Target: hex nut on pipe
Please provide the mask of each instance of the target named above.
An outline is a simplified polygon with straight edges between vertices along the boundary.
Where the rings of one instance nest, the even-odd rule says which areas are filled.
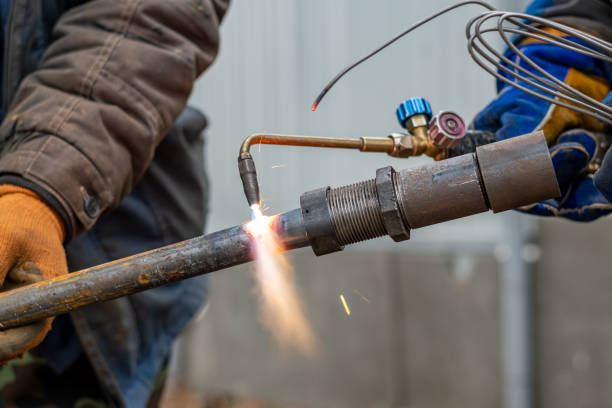
[[[391,165],[383,168],[377,169],[376,176],[376,189],[384,227],[388,234],[394,241],[398,242],[410,239],[410,230],[402,217],[395,187],[395,171]]]
[[[318,256],[342,250],[343,248],[338,241],[333,226],[329,209],[327,195],[331,187],[326,187],[307,192],[301,195],[300,199],[300,203],[304,225],[309,240],[314,253]]]

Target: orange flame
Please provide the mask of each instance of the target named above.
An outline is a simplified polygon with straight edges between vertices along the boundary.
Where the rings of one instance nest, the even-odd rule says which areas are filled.
[[[252,205],[252,220],[245,225],[245,230],[252,236],[254,255],[256,259],[255,270],[256,287],[261,303],[260,317],[263,323],[270,331],[281,348],[294,348],[305,355],[312,355],[315,350],[316,340],[310,324],[305,315],[295,284],[292,268],[282,252],[282,248],[272,227],[274,218],[263,215],[258,205]]]
[[[269,235],[273,235],[272,226],[273,218],[268,216],[263,215],[259,205],[255,204],[251,206],[252,216],[252,220],[245,225],[246,231],[254,238],[264,237]]]

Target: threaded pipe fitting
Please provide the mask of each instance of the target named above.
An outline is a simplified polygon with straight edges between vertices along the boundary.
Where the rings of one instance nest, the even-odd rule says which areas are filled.
[[[410,239],[410,230],[487,211],[490,207],[496,212],[558,196],[558,186],[545,138],[541,131],[478,147],[475,154],[463,155],[418,168],[406,169],[398,173],[390,166],[378,169],[374,179],[336,188],[325,187],[302,194],[300,202],[303,224],[307,237],[315,255],[322,255],[341,250],[346,245],[387,235],[397,242]]]
[[[376,190],[375,180],[371,179],[366,181],[331,189],[328,191],[328,202],[331,219],[336,236],[340,245],[346,245],[379,237],[386,234]]]

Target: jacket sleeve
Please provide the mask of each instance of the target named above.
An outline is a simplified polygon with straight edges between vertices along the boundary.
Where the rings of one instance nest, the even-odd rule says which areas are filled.
[[[529,14],[535,15],[554,20],[592,34],[597,36],[607,41],[612,41],[612,0],[533,0],[525,11]]]
[[[219,38],[219,23],[227,8],[227,0],[93,0],[70,10],[61,17],[54,30],[54,40],[45,53],[38,69],[23,80],[0,128],[0,139],[3,143],[0,159],[0,183],[12,183],[33,189],[55,207],[62,216],[71,235],[91,227],[104,211],[116,206],[142,176],[151,160],[156,147],[184,107],[197,76],[211,64],[217,53]]]

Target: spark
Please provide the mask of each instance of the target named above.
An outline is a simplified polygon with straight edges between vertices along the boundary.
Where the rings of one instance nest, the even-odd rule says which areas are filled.
[[[349,315],[350,317],[351,312],[345,299],[343,295],[344,294],[340,294],[340,299],[344,307],[345,311],[348,317]]]
[[[356,289],[354,289],[354,293],[355,293],[361,297],[365,302],[370,303],[370,301],[367,297],[362,294]]]
[[[279,168],[283,168],[287,166],[286,164],[281,164],[277,165],[272,165],[271,168],[274,169]]]
[[[305,355],[313,355],[316,347],[316,339],[314,333],[305,313],[297,291],[291,266],[282,253],[283,249],[272,227],[274,223],[274,217],[265,216],[258,205],[251,206],[252,214],[252,220],[245,225],[245,230],[252,236],[252,249],[256,260],[255,268],[256,291],[259,296],[261,306],[260,311],[260,318],[262,322],[269,330],[281,348],[293,348]]]

